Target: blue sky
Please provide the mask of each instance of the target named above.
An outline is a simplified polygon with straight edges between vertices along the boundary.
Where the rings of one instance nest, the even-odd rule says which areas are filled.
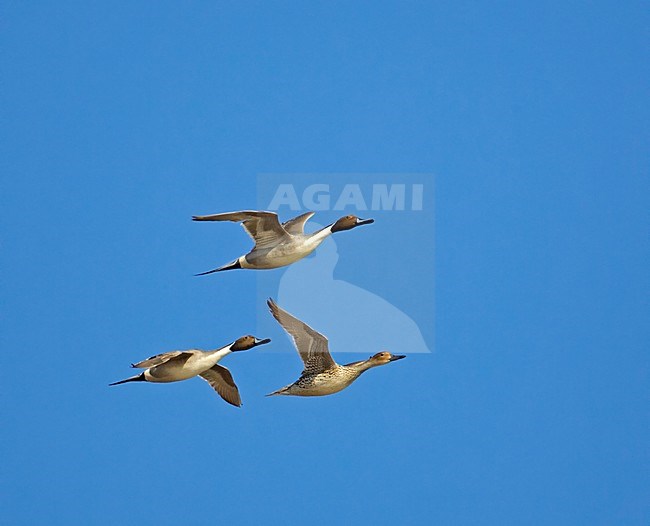
[[[3,119],[0,194],[2,480],[0,514],[3,523],[286,524],[297,520],[330,525],[332,515],[356,524],[597,524],[646,525],[649,519],[648,432],[648,226],[648,11],[641,2],[544,3],[492,2],[160,2],[64,3],[5,2],[1,9]],[[263,398],[264,394],[293,380],[301,369],[279,327],[269,327],[270,346],[226,358],[245,400],[241,411],[225,404],[199,379],[171,385],[106,385],[129,374],[128,363],[172,348],[214,348],[256,329],[257,280],[245,271],[194,279],[192,274],[231,260],[249,245],[238,226],[192,224],[190,215],[249,208],[257,203],[256,177],[262,173],[435,173],[435,236],[407,230],[412,249],[389,275],[374,273],[358,259],[382,249],[382,223],[340,235],[340,276],[383,295],[406,273],[419,250],[433,251],[435,288],[434,350],[373,371],[339,395],[315,399]],[[415,299],[406,286],[393,301],[416,312],[434,305]],[[341,361],[367,357],[347,352]]]

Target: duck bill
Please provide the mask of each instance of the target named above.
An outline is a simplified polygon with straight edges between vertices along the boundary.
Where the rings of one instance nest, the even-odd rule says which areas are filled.
[[[271,339],[268,338],[264,339],[255,338],[254,345],[255,346],[257,346],[267,344],[271,342]]]
[[[363,225],[375,223],[373,222],[376,220],[372,219],[358,219],[358,220],[355,225],[355,226],[359,226]]]
[[[392,361],[396,361],[402,359],[406,357],[405,355],[392,355],[389,361],[392,362]]]

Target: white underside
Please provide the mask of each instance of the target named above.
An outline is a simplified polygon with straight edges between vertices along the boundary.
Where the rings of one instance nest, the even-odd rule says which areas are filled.
[[[239,258],[239,261],[242,268],[253,269],[271,269],[286,266],[296,262],[311,254],[331,233],[330,229],[325,229],[313,234],[307,235],[293,235],[289,241],[270,247],[256,248],[248,254]]]
[[[185,380],[199,375],[212,367],[217,363],[225,356],[231,352],[230,348],[226,347],[217,351],[209,352],[197,351],[188,359],[183,363],[178,363],[173,360],[151,368],[144,371],[144,376],[147,381],[157,383],[165,383]]]

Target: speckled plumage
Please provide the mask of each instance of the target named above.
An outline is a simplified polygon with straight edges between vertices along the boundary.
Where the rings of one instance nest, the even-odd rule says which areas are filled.
[[[305,367],[300,377],[295,382],[267,395],[322,396],[336,393],[344,389],[354,382],[361,374],[371,368],[404,358],[404,355],[392,355],[387,352],[380,352],[366,360],[342,365],[337,364],[332,358],[329,351],[327,338],[279,307],[270,298],[267,302],[273,316],[291,337]]]

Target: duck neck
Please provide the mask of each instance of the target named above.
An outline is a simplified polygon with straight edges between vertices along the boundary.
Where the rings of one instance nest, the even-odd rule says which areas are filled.
[[[332,234],[332,228],[335,224],[333,223],[320,229],[311,234],[310,236],[313,241],[321,242]]]
[[[213,360],[215,364],[227,355],[233,352],[230,348],[232,344],[223,347],[212,351],[208,352]]]
[[[370,360],[363,360],[365,361],[355,362],[346,366],[353,369],[359,373],[357,374],[360,374],[376,366],[376,364]]]

